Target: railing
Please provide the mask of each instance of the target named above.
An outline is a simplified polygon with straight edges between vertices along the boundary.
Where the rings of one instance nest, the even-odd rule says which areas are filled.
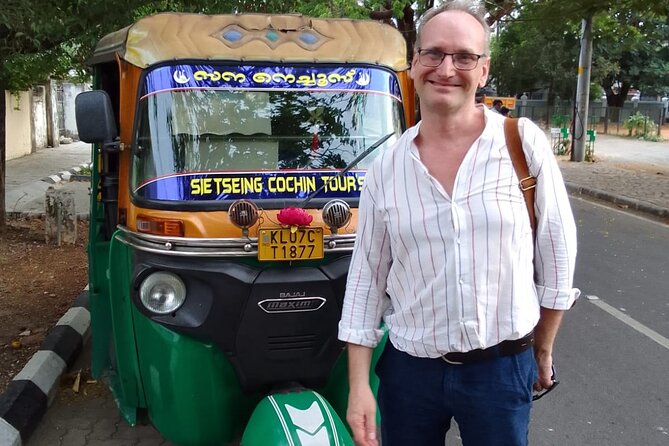
[[[669,117],[661,102],[642,101],[635,103],[628,103],[623,107],[609,107],[605,103],[597,102],[589,104],[587,126],[583,125],[589,130],[593,130],[597,133],[632,136],[635,130],[624,127],[630,117],[638,113],[640,117],[635,119],[638,131],[642,131],[645,135],[651,130],[660,136],[662,126]],[[554,128],[570,128],[574,117],[574,108],[572,102],[562,101],[551,106],[547,105],[546,101],[528,100],[524,104],[519,100],[512,114],[517,117],[527,117],[545,129]]]

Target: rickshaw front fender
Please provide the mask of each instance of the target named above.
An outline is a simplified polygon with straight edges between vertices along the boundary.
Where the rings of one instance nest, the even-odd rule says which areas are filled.
[[[324,445],[353,446],[353,441],[343,422],[327,400],[314,390],[298,389],[285,392],[271,394],[263,398],[256,407],[245,429],[242,440],[243,446],[307,446]]]

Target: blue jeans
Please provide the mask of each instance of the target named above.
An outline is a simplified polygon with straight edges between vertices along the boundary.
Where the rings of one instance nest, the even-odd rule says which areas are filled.
[[[380,382],[377,398],[381,416],[381,436],[383,446],[443,446],[452,418],[457,422],[464,446],[481,446],[505,445],[514,446],[528,445],[529,418],[532,401],[532,386],[538,376],[532,348],[518,354],[470,364],[454,365],[439,359],[418,358],[396,350],[389,341],[376,367]]]

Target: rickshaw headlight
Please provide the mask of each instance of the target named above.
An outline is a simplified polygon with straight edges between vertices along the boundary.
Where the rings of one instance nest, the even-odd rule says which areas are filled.
[[[186,296],[186,287],[182,280],[175,274],[167,272],[156,272],[144,279],[140,287],[140,299],[142,303],[149,311],[160,314],[168,314],[174,312],[184,303]]]

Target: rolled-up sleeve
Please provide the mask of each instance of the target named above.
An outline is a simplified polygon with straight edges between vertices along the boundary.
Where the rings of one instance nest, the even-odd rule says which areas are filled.
[[[535,283],[540,305],[549,309],[568,310],[580,294],[580,290],[573,288],[573,282],[577,249],[576,227],[568,196],[561,173],[544,132],[529,121],[522,119],[523,145],[531,173],[537,177],[537,183],[535,201],[535,211],[537,224],[534,261],[535,265]]]
[[[376,195],[379,190],[378,178],[374,168],[379,169],[380,164],[376,162],[367,173],[359,204],[357,235],[349,271],[341,319],[339,323],[339,340],[372,348],[378,344],[384,332],[380,328],[381,319],[389,304],[389,300],[386,294],[386,284],[391,263],[390,242],[382,211],[378,209]]]

